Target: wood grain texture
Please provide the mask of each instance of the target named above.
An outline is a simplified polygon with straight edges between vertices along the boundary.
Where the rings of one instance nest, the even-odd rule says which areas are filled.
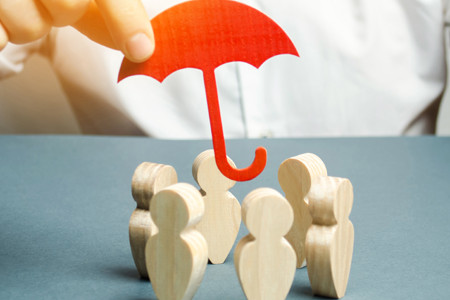
[[[158,229],[158,233],[152,236],[147,243],[146,252],[147,267],[155,294],[159,300],[171,300],[192,299],[202,280],[208,259],[208,250],[206,240],[194,227],[202,218],[204,211],[204,203],[200,193],[194,186],[184,183],[178,183],[162,190],[156,194],[150,205],[151,216]]]
[[[346,291],[351,265],[353,251],[354,237],[354,229],[349,217],[353,203],[353,189],[352,185],[348,179],[324,176],[317,178],[314,182],[308,196],[309,200],[309,207],[314,222],[308,231],[306,238],[306,256],[308,267],[308,274],[314,294],[327,297],[340,298],[344,296]]]
[[[208,244],[208,254],[210,262],[214,264],[219,264],[225,261],[235,242],[240,227],[241,219],[241,208],[239,202],[228,190],[235,185],[235,181],[227,178],[220,172],[216,164],[213,150],[208,150],[201,153],[194,162],[192,170],[193,175],[200,187],[205,204],[205,213],[201,221],[197,224],[196,228],[205,238]],[[233,161],[228,158],[230,165],[234,165]]]
[[[154,195],[162,189],[177,182],[177,175],[175,169],[168,165],[147,162],[143,162],[135,170],[132,180],[132,195],[137,204],[137,207],[132,214],[129,223],[129,238],[131,250],[136,267],[139,273],[142,278],[148,278],[145,257],[145,250],[146,244],[150,236],[155,234],[157,230],[152,220],[149,209],[151,201]]]
[[[291,229],[285,237],[290,242],[297,254],[297,269],[306,266],[305,253],[305,243],[306,233],[312,221],[308,208],[308,201],[306,197],[310,189],[312,180],[318,176],[327,176],[327,171],[325,165],[321,159],[314,154],[306,153],[285,160],[279,167],[278,176],[279,183],[285,194],[286,198],[292,206],[294,213],[294,223]]]
[[[289,291],[293,281],[296,269],[296,253],[284,236],[289,230],[293,223],[293,211],[287,200],[275,190],[267,188],[261,188],[250,193],[243,201],[242,210],[243,219],[250,233],[239,242],[235,250],[234,261],[236,270],[242,287],[247,298],[251,300],[256,299],[265,299],[270,300],[285,299]]]

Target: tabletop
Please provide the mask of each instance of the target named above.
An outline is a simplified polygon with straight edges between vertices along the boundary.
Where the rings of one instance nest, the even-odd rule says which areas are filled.
[[[126,137],[60,136],[0,136],[0,299],[156,299],[150,283],[140,279],[134,265],[128,239],[128,222],[136,204],[131,195],[131,179],[135,168],[143,161],[170,164],[177,170],[179,181],[195,184],[191,171],[193,161],[199,153],[212,147],[210,141],[173,141]],[[259,187],[270,187],[282,192],[277,179],[278,166],[284,159],[308,152],[316,154],[325,162],[330,176],[350,178],[354,188],[354,204],[350,218],[355,228],[355,244],[351,271],[345,299],[447,299],[450,294],[450,224],[450,138],[422,137],[376,138],[291,139],[227,140],[228,154],[240,168],[251,164],[256,146],[265,146],[269,152],[266,170],[256,180],[236,184],[230,191],[241,201],[252,190]],[[201,285],[194,299],[245,299],[237,278],[231,254],[223,265],[208,265]],[[298,269],[288,299],[313,299],[306,268]],[[238,239],[248,233],[242,224]]]

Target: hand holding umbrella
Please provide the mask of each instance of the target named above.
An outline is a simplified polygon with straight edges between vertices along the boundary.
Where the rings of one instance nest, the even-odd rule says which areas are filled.
[[[233,180],[242,181],[251,180],[260,174],[265,167],[267,156],[266,148],[258,147],[255,152],[255,159],[249,167],[242,169],[236,169],[228,163],[220,113],[214,69],[221,65],[233,61],[247,62],[258,69],[267,59],[280,54],[290,54],[298,56],[298,52],[283,30],[269,18],[257,10],[241,3],[229,0],[192,0],[177,5],[161,13],[151,21],[155,38],[155,51],[152,57],[145,62],[137,64],[125,59],[122,64],[119,76],[119,81],[129,76],[136,75],[147,75],[161,82],[170,74],[180,69],[187,68],[197,68],[203,71],[216,163],[220,171],[227,177]]]

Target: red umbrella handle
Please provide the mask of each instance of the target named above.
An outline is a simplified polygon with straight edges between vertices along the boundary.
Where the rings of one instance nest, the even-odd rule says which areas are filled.
[[[216,82],[215,78],[214,69],[210,70],[203,70],[206,93],[212,136],[216,164],[223,175],[230,179],[237,181],[245,181],[250,180],[256,177],[264,170],[267,159],[267,150],[263,147],[258,147],[255,152],[255,158],[251,165],[243,169],[237,169],[230,165],[227,159],[225,142],[223,132]]]

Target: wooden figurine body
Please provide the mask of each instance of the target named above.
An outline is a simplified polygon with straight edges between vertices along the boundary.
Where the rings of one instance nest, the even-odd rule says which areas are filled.
[[[216,164],[213,150],[208,150],[201,153],[194,162],[192,171],[195,179],[200,186],[205,204],[205,213],[202,219],[196,227],[202,234],[205,238],[208,244],[208,252],[209,260],[214,264],[219,264],[224,262],[232,248],[236,239],[239,229],[241,221],[241,208],[238,201],[228,190],[235,185],[235,181],[229,179],[222,175]],[[234,163],[229,159],[229,164],[234,165]]]
[[[250,233],[239,242],[235,250],[234,261],[236,270],[242,287],[248,300],[261,299],[274,300],[286,298],[293,281],[296,269],[296,253],[288,241],[283,237],[293,224],[293,211],[286,199],[273,189],[261,188],[250,193],[244,200],[242,206],[243,219]]]
[[[292,206],[294,213],[294,223],[291,229],[285,237],[290,242],[297,254],[297,269],[306,266],[305,253],[305,241],[307,230],[311,224],[312,220],[308,207],[308,201],[306,197],[310,189],[312,181],[318,176],[327,176],[327,171],[325,165],[319,157],[310,153],[306,153],[285,160],[279,167],[278,176],[279,183],[285,194],[286,198]]]
[[[137,207],[131,216],[129,224],[129,237],[132,254],[137,269],[141,277],[148,278],[148,276],[145,259],[145,250],[146,244],[151,235],[155,234],[157,231],[151,217],[149,209],[150,203],[154,195],[161,189],[177,182],[177,175],[175,169],[171,166],[147,162],[143,162],[135,170],[132,180],[132,195],[137,204]]]
[[[152,201],[150,208],[152,218],[158,229],[158,233],[152,236],[147,243],[146,252],[147,267],[155,294],[159,300],[171,300],[192,299],[201,282],[208,261],[208,250],[206,240],[194,227],[200,220],[204,212],[204,204],[201,195],[197,189],[191,185],[183,183],[178,183],[162,190],[157,194]]]
[[[306,238],[306,256],[308,267],[308,275],[310,280],[313,293],[322,296],[338,298],[344,297],[348,281],[350,270],[353,251],[354,237],[354,229],[349,217],[353,203],[353,189],[349,180],[344,178],[326,177],[318,177],[314,183],[309,194],[309,207],[314,222],[308,231]]]

